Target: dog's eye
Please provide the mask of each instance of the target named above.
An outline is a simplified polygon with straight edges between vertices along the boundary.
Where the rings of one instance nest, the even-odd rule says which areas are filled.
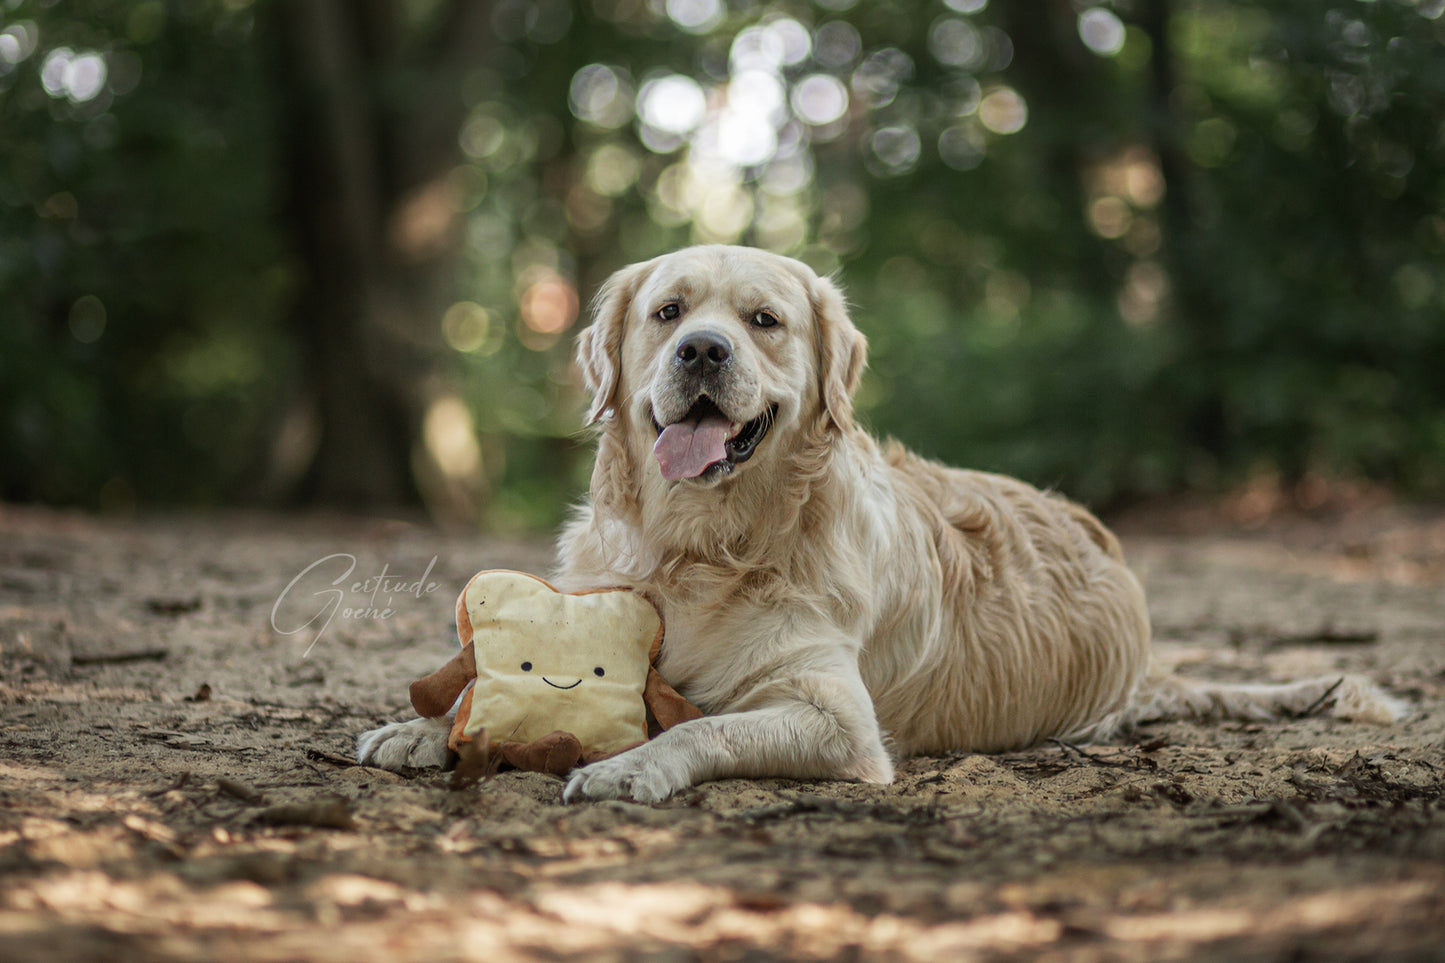
[[[664,305],[656,314],[658,320],[666,322],[675,320],[681,315],[681,308],[679,304],[674,301]]]
[[[761,311],[753,316],[752,321],[753,325],[760,328],[771,328],[777,326],[779,322],[778,318],[770,312],[765,311]]]
[[[595,675],[602,678],[605,674],[605,670],[602,666],[598,666],[593,669]]]
[[[520,667],[522,671],[526,672],[530,672],[533,667],[532,663],[528,661],[529,662],[523,662]]]

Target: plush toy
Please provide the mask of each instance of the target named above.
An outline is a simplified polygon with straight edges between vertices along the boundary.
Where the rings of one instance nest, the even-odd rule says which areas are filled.
[[[452,785],[463,785],[506,764],[516,768],[565,775],[572,767],[605,758],[642,743],[657,732],[703,714],[663,680],[654,667],[663,636],[663,623],[655,607],[642,596],[624,588],[563,595],[543,579],[519,572],[492,570],[474,575],[457,599],[457,630],[462,649],[445,667],[410,685],[411,702],[421,716],[443,716],[465,689],[448,742],[457,757]]]

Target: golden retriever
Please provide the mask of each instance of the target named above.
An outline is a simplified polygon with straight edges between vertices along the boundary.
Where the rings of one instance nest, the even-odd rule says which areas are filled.
[[[1216,714],[1260,717],[1307,708],[1329,694],[1333,714],[1386,723],[1401,706],[1362,679],[1324,679],[1279,686],[1227,686],[1191,683],[1153,668],[1145,596],[1111,533],[1085,509],[1003,476],[949,468],[875,441],[854,421],[852,403],[867,351],[838,288],[797,260],[743,247],[702,245],[622,269],[598,293],[594,322],[579,337],[578,358],[592,401],[587,420],[601,428],[589,497],[561,536],[557,582],[564,590],[626,585],[647,593],[665,617],[661,673],[707,714],[617,756],[574,771],[564,790],[565,799],[631,798],[649,803],[709,778],[779,776],[889,782],[896,759],[915,754],[1020,749],[1050,738],[1098,739],[1143,718]],[[387,768],[442,762],[447,719],[394,724],[362,735],[358,758]]]

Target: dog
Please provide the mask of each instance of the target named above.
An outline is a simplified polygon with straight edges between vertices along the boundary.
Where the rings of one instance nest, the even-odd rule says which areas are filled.
[[[1099,741],[1145,719],[1221,716],[1260,718],[1324,707],[1337,716],[1390,723],[1404,708],[1363,678],[1330,678],[1280,685],[1216,685],[1174,677],[1153,663],[1145,595],[1111,532],[1083,507],[1008,477],[944,466],[873,438],[854,419],[853,398],[865,365],[866,346],[838,286],[795,259],[743,247],[712,245],[689,248],[620,270],[605,283],[594,303],[594,319],[578,338],[577,357],[591,401],[586,419],[599,433],[589,496],[562,533],[555,582],[563,591],[627,585],[656,602],[667,626],[659,671],[705,714],[629,751],[574,771],[563,790],[566,801],[618,798],[654,803],[701,781],[731,777],[782,777],[890,782],[895,760],[918,754],[1022,749],[1048,739]],[[361,735],[357,758],[385,768],[442,764],[449,718],[394,723]]]

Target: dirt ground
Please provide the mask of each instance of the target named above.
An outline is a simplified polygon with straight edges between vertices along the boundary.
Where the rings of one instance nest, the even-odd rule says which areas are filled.
[[[1226,679],[1283,679],[1349,670],[1370,674],[1417,708],[1406,722],[1384,729],[1313,716],[1270,724],[1154,724],[1112,745],[907,760],[891,787],[770,780],[708,783],[657,807],[618,803],[562,805],[558,779],[512,772],[460,792],[431,770],[395,775],[353,763],[355,734],[406,713],[406,685],[453,654],[452,601],[470,573],[491,566],[546,571],[548,545],[445,535],[402,522],[234,516],[113,522],[40,510],[0,508],[0,960],[595,960],[940,959],[1222,960],[1445,959],[1445,512],[1376,505],[1312,520],[1295,517],[1244,528],[1209,510],[1124,521],[1126,549],[1149,590],[1159,652],[1185,672]],[[303,625],[336,601],[332,619]]]

